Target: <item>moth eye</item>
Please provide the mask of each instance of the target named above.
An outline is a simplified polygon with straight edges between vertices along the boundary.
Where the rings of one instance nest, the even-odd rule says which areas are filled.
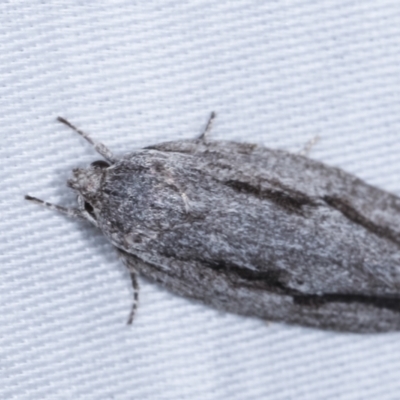
[[[110,164],[103,160],[98,160],[96,161],[91,163],[91,166],[95,168],[104,169],[110,167]]]
[[[93,215],[94,209],[93,211],[93,207],[87,202],[84,202],[84,207],[87,212],[92,215]]]

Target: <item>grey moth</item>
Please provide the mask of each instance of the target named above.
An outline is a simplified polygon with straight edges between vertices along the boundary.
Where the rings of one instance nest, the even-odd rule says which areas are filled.
[[[97,142],[62,118],[58,119],[84,137],[105,160],[93,162],[87,169],[75,168],[68,184],[78,195],[77,208],[69,209],[28,196],[25,198],[73,217],[86,220],[98,227],[116,249],[131,275],[134,292],[134,303],[129,321],[132,322],[138,299],[137,273],[179,295],[203,302],[220,310],[269,320],[318,328],[361,333],[395,331],[400,329],[400,198],[370,185],[350,174],[302,155],[266,148],[255,144],[210,140],[208,134],[214,117],[213,113],[203,134],[194,139],[166,142],[118,157],[102,144]]]

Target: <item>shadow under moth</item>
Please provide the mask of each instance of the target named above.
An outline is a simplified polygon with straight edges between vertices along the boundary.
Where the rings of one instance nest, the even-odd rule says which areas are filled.
[[[253,144],[211,140],[207,137],[215,114],[213,112],[205,130],[197,139],[165,142],[119,157],[62,118],[57,118],[84,137],[105,160],[93,162],[87,169],[76,168],[67,185],[77,193],[77,208],[65,208],[26,195],[30,200],[72,217],[86,220],[98,227],[116,249],[131,275],[134,292],[134,305],[128,322],[132,322],[138,299],[137,273],[179,295],[201,301],[218,309],[268,320],[332,330],[364,333],[400,330],[400,198],[370,185],[350,174],[302,155],[267,148]]]

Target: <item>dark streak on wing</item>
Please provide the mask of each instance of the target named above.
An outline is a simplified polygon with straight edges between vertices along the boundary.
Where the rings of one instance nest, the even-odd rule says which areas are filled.
[[[343,303],[347,304],[356,303],[367,305],[383,309],[388,309],[393,311],[400,312],[400,296],[396,295],[380,296],[372,296],[357,294],[350,294],[330,293],[322,295],[307,294],[303,294],[298,290],[287,287],[283,282],[284,278],[281,271],[277,270],[273,270],[260,272],[235,265],[227,264],[223,261],[213,263],[201,261],[204,266],[211,268],[215,271],[222,271],[228,273],[228,277],[231,273],[244,280],[239,282],[239,286],[247,286],[251,281],[253,289],[259,288],[268,290],[272,292],[292,297],[295,304],[303,305],[313,307],[318,307],[328,303]]]
[[[213,269],[214,271],[226,273],[228,277],[233,275],[235,277],[232,281],[243,287],[251,285],[251,289],[262,289],[271,291],[271,292],[287,296],[291,296],[295,304],[318,308],[328,303],[343,303],[347,304],[356,303],[373,306],[373,307],[400,312],[400,296],[396,295],[380,296],[371,296],[359,294],[350,294],[330,293],[322,295],[310,294],[304,294],[297,290],[287,287],[284,282],[284,277],[281,271],[277,270],[273,270],[260,272],[224,262],[225,261],[213,262],[198,260],[206,267]]]
[[[233,286],[244,287],[248,287],[254,289],[266,290],[281,295],[292,297],[294,303],[300,305],[317,308],[329,303],[339,303],[350,304],[355,303],[372,306],[378,308],[391,310],[396,312],[400,312],[400,296],[397,294],[382,296],[365,295],[359,294],[328,293],[323,295],[311,294],[305,294],[298,290],[286,286],[284,272],[279,270],[261,271],[251,270],[247,268],[221,260],[217,261],[212,261],[201,259],[187,259],[179,258],[180,261],[189,262],[195,261],[207,268],[226,275],[227,280],[229,280]],[[177,259],[176,255],[169,251],[162,254],[164,257]]]
[[[336,197],[330,196],[324,196],[323,199],[330,207],[334,208],[339,211],[347,218],[351,221],[357,224],[362,226],[370,232],[382,238],[388,239],[398,245],[400,245],[400,235],[391,229],[387,227],[381,226],[373,222],[361,214],[349,204],[346,201]]]
[[[327,303],[344,303],[348,304],[355,303],[359,303],[372,306],[379,308],[392,310],[393,311],[400,312],[400,296],[394,297],[387,297],[369,296],[353,294],[325,294],[323,295],[297,295],[293,296],[293,300],[296,304],[308,306],[312,306],[316,307],[321,306]]]
[[[262,289],[287,296],[291,296],[295,304],[313,307],[320,307],[327,303],[359,303],[379,308],[383,308],[394,311],[400,312],[400,296],[396,295],[390,296],[367,296],[359,294],[350,294],[328,293],[323,295],[311,294],[303,294],[298,290],[287,287],[282,281],[284,278],[281,271],[277,270],[265,271],[261,272],[231,264],[227,265],[224,261],[214,262],[207,262],[201,261],[203,265],[216,271],[228,273],[228,275],[233,274],[240,278],[244,279],[244,282],[240,281],[238,285],[245,286],[250,282],[254,284],[253,289]]]
[[[254,288],[265,289],[283,294],[289,294],[299,293],[295,290],[289,289],[282,283],[283,277],[283,272],[278,270],[260,271],[253,270],[230,263],[229,264],[222,260],[215,261],[197,260],[203,265],[217,272],[223,272],[229,275],[235,275],[237,278],[245,280],[240,282],[240,286],[244,286],[251,282],[251,287]]]
[[[232,179],[222,182],[227,186],[240,193],[246,193],[262,200],[269,200],[290,212],[301,213],[304,205],[312,206],[316,206],[316,204],[311,198],[300,192],[286,188],[263,188],[259,185],[253,185],[247,182]]]

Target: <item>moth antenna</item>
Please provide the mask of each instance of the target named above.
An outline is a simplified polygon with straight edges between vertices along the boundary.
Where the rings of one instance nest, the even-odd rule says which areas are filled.
[[[213,111],[211,113],[204,131],[203,132],[199,137],[199,139],[204,141],[205,140],[207,139],[207,135],[208,135],[212,128],[213,122],[214,121],[216,117],[216,113]]]
[[[111,150],[106,147],[103,143],[93,140],[88,134],[82,131],[65,119],[61,117],[57,117],[57,120],[70,128],[80,135],[90,143],[98,153],[108,161],[113,164],[115,163],[117,159],[116,158],[113,154]]]
[[[58,212],[69,217],[84,220],[86,220],[85,216],[82,214],[81,210],[73,208],[67,208],[62,206],[47,202],[29,195],[25,195],[25,199],[33,202],[42,206]]]

